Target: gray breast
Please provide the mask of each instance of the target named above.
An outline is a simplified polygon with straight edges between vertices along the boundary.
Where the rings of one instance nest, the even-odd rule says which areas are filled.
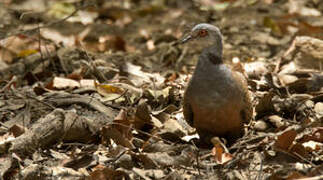
[[[240,93],[239,94],[238,88],[234,87],[236,84],[232,76],[231,71],[227,66],[223,64],[215,65],[211,63],[200,61],[197,66],[196,69],[187,89],[187,93],[189,93],[196,96],[192,96],[193,101],[200,106],[216,106],[214,107],[220,106],[234,99],[236,100]]]

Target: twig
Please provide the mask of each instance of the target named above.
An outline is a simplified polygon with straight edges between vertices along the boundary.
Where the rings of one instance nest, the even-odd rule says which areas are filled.
[[[262,179],[263,165],[263,160],[261,157],[260,164],[260,168],[258,172],[258,176],[257,180],[261,180]]]
[[[3,92],[10,87],[11,85],[17,81],[17,76],[13,76],[11,80],[7,83],[8,84],[4,86],[0,91],[1,94]]]
[[[261,135],[254,137],[247,137],[240,140],[239,143],[237,143],[230,147],[229,150],[230,150],[241,147],[244,144],[246,144],[253,141],[257,141],[259,139],[260,142],[263,138],[274,136],[276,135],[272,134],[274,135],[269,134],[269,135],[267,134],[265,135]]]
[[[274,73],[278,73],[278,72],[280,68],[280,66],[283,60],[285,60],[288,55],[293,51],[294,51],[296,46],[294,45],[296,44],[295,39],[294,39],[291,45],[285,52],[283,55],[281,55],[277,61],[275,66]]]
[[[118,156],[110,160],[108,160],[104,163],[108,163],[115,162],[123,156],[128,150],[123,150]]]
[[[187,49],[186,45],[183,49],[182,53],[181,54],[176,63],[176,66],[178,66],[184,58],[187,53]]]
[[[57,97],[49,99],[49,101],[55,103],[55,105],[60,106],[64,105],[77,104],[81,104],[86,105],[100,112],[109,117],[113,117],[114,115],[114,111],[110,108],[109,108],[104,105],[99,101],[89,97],[74,95],[66,95],[62,97]]]
[[[121,95],[113,99],[112,99],[108,101],[113,101],[118,99],[124,96],[128,91],[128,89],[126,89]]]
[[[21,95],[32,99],[37,101],[38,102],[39,102],[52,109],[53,110],[57,109],[56,108],[50,104],[46,102],[40,100],[35,97],[31,96],[27,94],[24,94],[18,91],[15,91],[15,93],[17,93]]]
[[[153,135],[144,131],[137,129],[131,126],[126,125],[119,123],[114,122],[110,124],[114,125],[118,125],[129,128],[133,130],[135,130],[150,137],[152,137],[162,141],[170,144],[174,144],[174,143],[167,140],[161,138],[155,135]]]
[[[85,53],[86,55],[86,56],[90,62],[90,65],[93,70],[100,75],[100,79],[101,77],[105,82],[109,82],[108,81],[103,73],[97,69],[96,65],[93,63],[94,61],[89,55],[87,51],[85,49],[82,43],[80,43],[81,47]]]
[[[39,51],[41,58],[42,65],[43,71],[45,68],[44,58],[41,48],[41,32],[39,27],[41,26],[38,24],[38,43]]]
[[[302,178],[297,180],[319,180],[323,179],[323,175],[320,175],[318,176],[306,178]]]
[[[298,153],[296,152],[291,153],[296,156],[305,162],[309,163],[311,166],[316,167],[318,167],[316,165],[302,156]]]
[[[197,152],[196,155],[197,168],[199,176],[201,176],[200,167],[199,158],[199,153],[200,155],[199,147],[198,149],[194,142],[193,140],[192,143],[194,147],[195,147],[197,151],[195,152]]]
[[[0,122],[0,125],[7,129],[9,129],[9,127],[4,124],[5,123]]]

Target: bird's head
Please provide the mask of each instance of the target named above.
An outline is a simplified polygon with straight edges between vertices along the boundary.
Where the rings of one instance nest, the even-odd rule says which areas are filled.
[[[201,23],[194,26],[188,34],[182,39],[180,41],[182,44],[195,39],[204,40],[214,43],[215,42],[213,41],[222,43],[222,36],[220,31],[216,26],[209,24],[205,23]]]

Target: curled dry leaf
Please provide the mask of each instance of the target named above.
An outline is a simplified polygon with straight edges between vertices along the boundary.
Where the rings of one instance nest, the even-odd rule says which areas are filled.
[[[123,110],[122,109],[114,120],[112,124],[109,124],[105,126],[101,129],[101,135],[103,139],[103,141],[109,144],[111,139],[112,140],[118,145],[121,145],[128,148],[132,149],[135,147],[134,146],[131,141],[132,137],[132,133],[131,132],[132,126],[129,120],[125,111]]]
[[[152,124],[151,122],[152,118],[150,114],[149,108],[146,102],[144,101],[140,101],[138,106],[137,107],[135,114],[133,120],[134,118],[134,127],[137,129],[144,130],[150,130],[152,128]]]
[[[172,119],[169,119],[164,122],[164,126],[161,130],[160,135],[163,139],[166,139],[170,141],[177,141],[186,134],[184,129],[176,120]]]
[[[283,118],[279,117],[281,116],[276,115],[272,115],[268,117],[268,120],[273,124],[274,124],[275,127],[279,128],[285,125]]]
[[[106,144],[110,144],[111,143],[110,140],[113,140],[116,145],[120,145],[126,147],[130,149],[134,149],[134,145],[130,142],[130,140],[125,137],[121,132],[116,129],[112,127],[103,127],[101,131],[101,135],[103,139],[104,142],[106,142]]]
[[[170,93],[171,87],[167,87],[161,90],[156,90],[148,89],[149,94],[155,98],[155,99],[164,100],[162,99],[167,99]]]
[[[256,112],[257,112],[257,116],[261,116],[267,113],[269,113],[274,112],[274,108],[273,104],[272,99],[274,96],[275,95],[271,92],[267,92],[269,93],[265,93],[261,99],[259,101],[255,108]]]
[[[314,109],[318,117],[319,118],[323,117],[323,103],[321,102],[319,102],[315,104]]]
[[[231,155],[226,147],[221,141],[218,137],[213,137],[211,140],[214,146],[212,149],[212,155],[214,156],[214,160],[219,164],[224,164],[232,160],[233,156]]]
[[[125,110],[121,110],[117,116],[115,118],[113,122],[113,126],[119,131],[126,137],[129,139],[133,138],[132,137],[132,134],[130,133],[132,126],[131,128],[131,123],[129,119],[126,111]]]
[[[268,127],[268,125],[266,124],[267,123],[261,120],[259,120],[255,122],[254,127],[256,130],[261,131],[265,131]]]
[[[296,77],[297,76],[286,74],[279,74],[278,77],[282,85],[285,86],[285,85],[293,83],[299,79]]]
[[[141,66],[135,65],[129,62],[126,62],[122,67],[122,71],[129,74],[127,74],[127,75],[129,79],[136,87],[140,87],[141,86],[145,83],[154,83],[155,86],[158,87],[164,83],[165,79],[165,78],[158,73],[148,73],[144,72],[141,70],[142,68]]]

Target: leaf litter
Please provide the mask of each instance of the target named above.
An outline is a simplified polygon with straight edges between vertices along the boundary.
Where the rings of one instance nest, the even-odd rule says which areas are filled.
[[[0,11],[7,15],[0,17],[0,26],[7,30],[0,31],[0,177],[4,179],[211,179],[269,179],[322,178],[323,144],[322,120],[323,115],[322,32],[322,2],[309,0],[303,2],[256,0],[247,2],[242,0],[220,1],[195,1],[156,0],[96,2],[83,4],[77,1],[57,1],[36,4],[31,0],[24,0],[22,4],[12,1],[1,2]],[[231,146],[227,145],[224,139],[213,138],[213,147],[199,147],[196,131],[186,123],[182,114],[182,103],[183,93],[202,48],[193,43],[187,47],[173,45],[186,30],[199,22],[208,22],[219,26],[224,36],[224,58],[233,69],[241,72],[247,77],[254,104],[254,117],[252,122],[245,127],[245,136]]]

